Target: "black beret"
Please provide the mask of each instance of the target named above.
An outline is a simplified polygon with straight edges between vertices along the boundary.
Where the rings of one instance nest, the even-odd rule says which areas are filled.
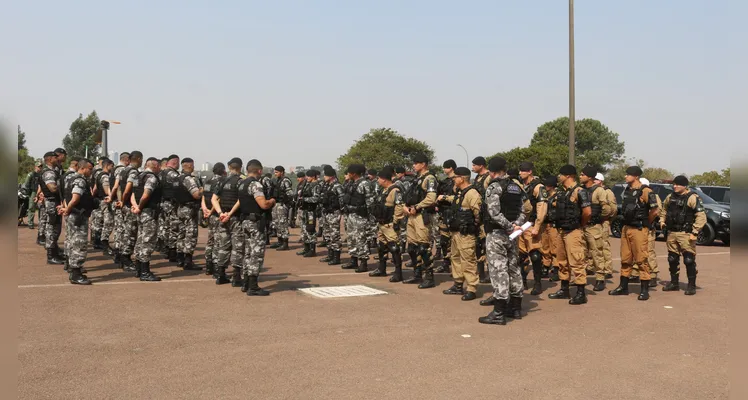
[[[566,165],[562,166],[559,171],[560,176],[561,175],[575,175],[577,174],[577,170],[575,166],[568,164]]]
[[[213,171],[214,174],[221,174],[226,171],[226,166],[221,162],[217,162],[213,167],[212,171]]]
[[[479,156],[472,160],[472,164],[476,165],[485,166],[487,165],[485,157]]]
[[[451,159],[444,161],[442,168],[448,168],[455,169],[457,166],[455,161]]]
[[[44,158],[51,157],[56,157],[56,155],[53,151],[49,151],[51,152],[48,152],[44,154]]]
[[[534,166],[532,162],[530,162],[526,161],[519,164],[519,171],[526,172],[530,171],[534,169]]]
[[[406,171],[404,167],[398,166],[394,168],[394,172],[400,174],[404,174]]]
[[[390,167],[384,167],[380,172],[379,170],[378,177],[380,178],[388,180],[392,180],[392,178],[394,174],[394,169]]]
[[[361,176],[365,175],[367,171],[366,168],[363,164],[356,164],[356,169],[354,172],[359,175]]]
[[[543,179],[543,183],[545,186],[549,186],[553,187],[558,186],[558,180],[557,176],[551,175],[548,176]]]
[[[296,173],[297,178],[301,178],[305,177],[305,173],[300,171]]]
[[[511,177],[518,177],[519,175],[519,170],[516,168],[511,168],[507,170],[507,175]]]
[[[55,155],[56,154],[62,154],[66,155],[67,153],[65,149],[63,148],[58,148],[54,150]]]
[[[378,175],[378,171],[375,169],[369,169],[368,171],[368,175],[376,175],[374,176]]]
[[[507,164],[506,160],[502,157],[492,157],[488,164],[488,168],[490,172],[494,172],[495,173],[506,170],[506,164]]]
[[[423,154],[418,154],[413,157],[413,162],[416,163],[428,163],[428,158]]]
[[[641,176],[643,172],[641,168],[637,166],[631,166],[626,169],[626,174],[629,175],[639,177]]]
[[[336,172],[332,167],[326,166],[324,169],[324,176],[330,177],[334,177],[337,176]]]
[[[74,156],[72,157],[71,158],[71,162],[77,162],[81,161],[82,157]]]
[[[597,168],[593,166],[587,166],[582,169],[582,174],[583,174],[588,177],[594,179],[598,172]]]
[[[316,171],[314,170],[307,170],[306,172],[306,176],[308,177],[312,177],[316,176]]]
[[[676,176],[673,180],[673,183],[677,185],[684,186],[688,186],[689,182],[687,177],[682,175],[678,175],[680,176]]]
[[[179,156],[175,154],[172,154],[167,157],[167,161],[170,160],[175,159],[179,159]]]
[[[181,164],[190,163],[194,163],[194,160],[188,157],[183,159],[182,158]]]
[[[149,157],[146,161],[147,162],[154,161],[159,162],[161,161],[157,158],[153,157]]]
[[[228,161],[228,164],[229,166],[234,165],[238,165],[240,168],[243,164],[243,160],[242,162],[241,158],[235,157]]]
[[[457,176],[470,177],[471,175],[471,170],[466,167],[459,167],[454,170],[454,171]]]
[[[160,162],[167,162],[169,159],[166,157],[165,157],[161,159]]]
[[[285,168],[283,166],[279,165],[274,168],[274,171],[285,172]]]

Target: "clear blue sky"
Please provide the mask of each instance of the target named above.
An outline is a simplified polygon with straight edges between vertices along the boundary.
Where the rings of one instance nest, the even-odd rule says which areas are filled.
[[[137,1],[125,2],[61,1],[11,2],[4,5],[0,49],[6,57],[0,65],[0,118],[12,126],[20,124],[27,133],[29,150],[36,156],[58,146],[75,116],[96,109],[102,117],[124,121],[111,131],[110,150],[140,149],[148,156],[163,156],[173,152],[202,161],[225,161],[231,157],[258,158],[266,165],[304,165],[332,163],[353,141],[373,127],[389,127],[432,144],[440,161],[450,158],[464,164],[464,152],[455,144],[462,143],[473,157],[526,145],[539,124],[568,113],[567,2],[563,0],[511,1],[276,1]],[[744,120],[747,67],[745,1],[589,1],[576,1],[577,118],[597,118],[621,135],[629,155],[678,172],[694,173],[727,167],[733,150],[747,144]]]

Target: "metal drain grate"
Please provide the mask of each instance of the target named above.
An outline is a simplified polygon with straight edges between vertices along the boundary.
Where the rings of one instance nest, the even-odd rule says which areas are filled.
[[[387,292],[361,285],[353,285],[351,286],[321,287],[298,289],[302,292],[320,298],[337,298],[348,297],[367,296],[388,294]]]

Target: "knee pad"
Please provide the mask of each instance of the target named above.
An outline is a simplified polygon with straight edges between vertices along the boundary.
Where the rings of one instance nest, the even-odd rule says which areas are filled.
[[[422,255],[426,253],[430,253],[430,245],[428,244],[419,244],[417,249],[418,253],[422,254]]]
[[[529,257],[533,264],[542,261],[542,254],[540,251],[536,250],[532,250],[529,254]]]
[[[688,267],[694,267],[695,269],[696,263],[696,257],[694,253],[688,252],[684,252],[683,254],[684,264]]]
[[[677,253],[669,252],[668,255],[668,262],[671,268],[677,268],[680,262],[680,255]]]
[[[377,248],[380,253],[384,253],[387,252],[387,243],[377,242]]]
[[[390,252],[394,254],[400,252],[400,249],[397,243],[395,242],[390,242],[386,244],[389,251]]]
[[[527,264],[528,258],[528,254],[526,253],[520,253],[519,256],[519,264],[522,266]]]
[[[416,254],[418,251],[418,246],[414,245],[416,244],[409,243],[407,246],[407,252],[410,254]]]

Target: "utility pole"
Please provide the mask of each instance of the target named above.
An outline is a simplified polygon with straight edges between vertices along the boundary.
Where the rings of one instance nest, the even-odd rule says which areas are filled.
[[[574,165],[575,163],[575,90],[574,41],[574,0],[569,0],[569,164]]]

